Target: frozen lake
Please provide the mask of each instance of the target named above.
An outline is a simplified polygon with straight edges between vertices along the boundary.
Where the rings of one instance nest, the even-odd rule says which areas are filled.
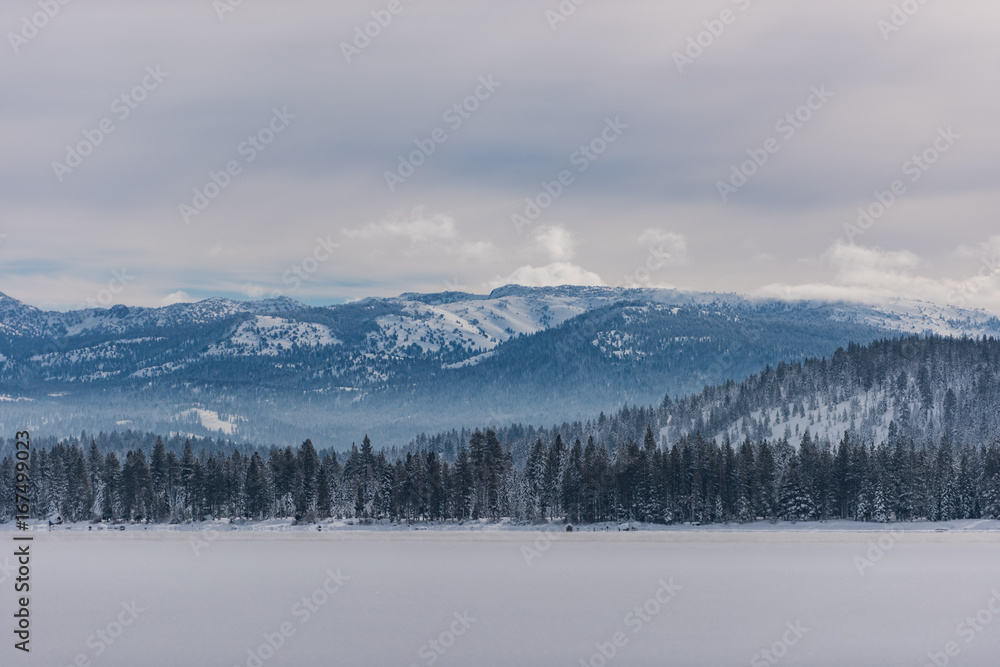
[[[1,652],[3,665],[198,666],[441,665],[706,665],[849,665],[853,667],[936,664],[996,665],[1000,644],[1000,531],[914,531],[893,535],[883,531],[714,531],[619,533],[449,532],[226,532],[209,541],[196,532],[130,531],[121,533],[37,532],[32,546],[33,630],[31,658],[12,650],[9,629]],[[0,569],[4,617],[14,612],[11,575]],[[1,531],[0,538],[11,545],[11,531]]]

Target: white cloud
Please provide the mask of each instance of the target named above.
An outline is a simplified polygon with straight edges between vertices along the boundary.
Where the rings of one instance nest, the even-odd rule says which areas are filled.
[[[915,254],[907,250],[895,251],[882,251],[878,249],[848,244],[837,241],[828,252],[829,263],[838,269],[836,280],[843,285],[883,289],[903,289],[913,278],[912,273],[920,267],[920,258]]]
[[[683,234],[655,228],[647,228],[637,238],[639,243],[651,246],[657,258],[666,264],[682,263],[686,260],[687,242]]]
[[[444,255],[465,260],[486,260],[496,257],[498,250],[490,240],[471,241],[462,239],[453,217],[440,213],[428,215],[424,206],[417,206],[408,214],[398,212],[391,215],[389,219],[376,223],[370,223],[359,228],[342,230],[346,237],[360,241],[378,241],[381,249],[393,241],[409,242],[407,247],[401,251],[410,255]]]
[[[684,243],[684,239],[683,235],[657,228],[647,228],[636,238],[639,243],[647,244]]]
[[[179,303],[188,303],[195,302],[196,299],[183,291],[176,291],[162,298],[159,305],[163,306],[167,306]]]
[[[518,268],[506,278],[498,278],[490,282],[490,286],[495,288],[508,284],[515,284],[532,287],[568,285],[591,286],[602,286],[606,284],[599,275],[569,262],[554,262],[543,267],[523,266]]]
[[[425,207],[419,205],[407,216],[396,213],[388,220],[377,223],[370,223],[360,228],[354,229],[344,229],[343,233],[350,238],[371,239],[402,238],[410,240],[413,244],[430,242],[431,240],[452,239],[457,236],[454,219],[440,213],[428,216],[425,212]]]
[[[535,239],[540,249],[554,262],[565,262],[573,259],[574,249],[574,243],[571,232],[564,227],[557,225],[540,227],[535,234]]]
[[[984,264],[997,268],[1000,263],[1000,235],[996,235],[991,237],[984,242],[972,246],[965,244],[959,246],[956,250],[955,254],[960,257],[975,259]]]
[[[498,276],[487,284],[491,288],[512,284],[534,287],[568,285],[591,286],[602,286],[606,284],[600,275],[571,262],[575,251],[575,243],[571,231],[560,225],[546,225],[537,229],[533,236],[534,246],[524,253],[530,257],[543,257],[550,262],[541,266],[525,265],[516,269],[505,278]]]
[[[1000,308],[1000,268],[994,255],[986,255],[974,275],[961,279],[927,277],[918,273],[923,266],[922,258],[909,251],[884,251],[879,249],[849,244],[838,241],[824,255],[825,262],[837,271],[832,281],[796,285],[772,284],[760,289],[764,295],[790,299],[807,299],[840,300],[868,303],[882,303],[897,298],[922,300],[954,305],[992,309]],[[992,247],[992,239],[981,247],[987,249]]]
[[[492,241],[486,241],[467,242],[449,245],[445,247],[446,252],[456,255],[463,259],[491,259],[497,256],[498,250]]]
[[[241,292],[252,299],[256,299],[261,297],[270,291],[262,285],[253,283],[242,286]]]

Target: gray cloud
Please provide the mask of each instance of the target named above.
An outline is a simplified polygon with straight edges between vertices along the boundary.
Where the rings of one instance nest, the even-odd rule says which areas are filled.
[[[663,262],[647,282],[702,290],[820,293],[865,299],[913,296],[954,301],[954,286],[978,280],[972,303],[996,308],[996,282],[967,251],[985,246],[996,233],[999,90],[989,82],[1000,57],[994,29],[1000,8],[985,0],[926,4],[885,40],[878,21],[891,19],[893,1],[797,2],[587,2],[553,29],[546,16],[559,2],[468,3],[455,0],[403,0],[402,9],[348,64],[342,49],[387,1],[244,3],[220,19],[211,2],[125,3],[102,0],[67,4],[15,52],[10,39],[39,8],[38,3],[18,0],[0,8],[3,99],[0,116],[0,290],[41,306],[72,307],[96,295],[123,266],[137,276],[115,299],[140,304],[213,295],[265,295],[275,290],[316,304],[412,290],[441,290],[451,283],[482,290],[501,280],[643,283],[652,243],[636,243],[647,230],[657,230],[683,261]],[[850,246],[844,229],[896,179],[905,179],[906,192]],[[60,182],[51,166],[109,118],[115,128]],[[961,138],[914,182],[903,165],[932,145],[939,129],[951,127]],[[773,137],[779,147],[724,204],[717,187]],[[572,179],[521,232],[510,220],[566,171]],[[286,278],[328,235],[340,246],[296,286]],[[809,102],[814,86],[834,94],[790,135],[777,123]],[[295,116],[250,162],[244,141],[266,136],[275,108]],[[170,74],[121,118],[122,101],[156,66]],[[429,144],[434,149],[392,193],[384,175]],[[212,173],[227,183],[187,225],[178,208],[212,187]],[[569,246],[544,256],[538,238],[557,229]],[[673,55],[689,48],[689,39],[709,44],[679,72]],[[871,257],[878,271],[845,270],[846,256]],[[598,142],[609,119],[628,125],[613,142]],[[725,9],[734,18],[716,37],[704,36]],[[884,267],[881,259],[919,256],[915,265]],[[485,96],[481,76],[499,83]],[[220,176],[231,161],[240,169],[236,175]]]

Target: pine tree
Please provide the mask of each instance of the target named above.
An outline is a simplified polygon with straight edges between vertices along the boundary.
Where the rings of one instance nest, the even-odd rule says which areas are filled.
[[[563,472],[561,484],[561,501],[566,513],[567,520],[572,523],[579,523],[581,514],[581,487],[583,472],[583,449],[582,444],[578,438],[570,450],[568,463]]]
[[[90,520],[97,522],[104,518],[104,509],[106,490],[106,485],[103,478],[104,460],[97,445],[96,441],[92,440],[88,453],[87,466],[91,487],[93,491],[93,497],[90,509]]]
[[[154,521],[161,522],[168,516],[169,509],[167,480],[168,474],[166,452],[162,438],[157,437],[150,462],[150,471],[152,486],[152,509],[151,514]]]
[[[475,489],[475,481],[474,470],[467,448],[461,447],[454,471],[455,478],[453,503],[456,518],[463,520],[472,517]]]
[[[199,466],[193,452],[190,441],[186,439],[180,463],[181,467],[181,484],[183,488],[183,498],[182,502],[183,510],[179,512],[181,520],[190,520],[194,518],[196,511],[198,490],[196,486],[196,470]]]
[[[251,519],[259,520],[269,516],[269,509],[271,505],[270,488],[267,467],[258,453],[254,452],[250,459],[247,469],[245,485],[246,493],[246,516]]]
[[[329,518],[332,510],[332,497],[329,478],[326,467],[321,465],[317,477],[317,488],[316,510],[319,518],[324,519]]]
[[[429,498],[428,507],[428,515],[431,520],[439,520],[445,518],[447,510],[447,492],[445,483],[446,471],[442,466],[437,454],[430,451],[427,455],[427,481]]]
[[[887,523],[891,520],[891,516],[889,506],[889,502],[887,501],[884,486],[882,482],[878,482],[875,487],[872,512],[872,520],[881,523]]]
[[[66,453],[67,482],[66,495],[63,501],[64,510],[69,520],[75,522],[90,519],[90,510],[93,503],[93,490],[89,473],[83,453],[77,446],[69,447]]]
[[[296,515],[301,516],[307,516],[311,519],[316,511],[318,496],[318,477],[321,467],[319,457],[310,439],[306,439],[297,451],[294,464],[294,479],[293,486],[296,499]]]
[[[805,491],[797,464],[793,464],[785,474],[780,487],[779,495],[780,517],[785,520],[793,522],[814,519],[815,507],[812,497]]]
[[[119,459],[113,452],[109,452],[105,458],[103,469],[103,484],[104,504],[102,508],[102,520],[117,522],[124,520],[124,510],[122,501],[121,480],[121,467]]]
[[[776,517],[778,512],[777,499],[777,490],[775,485],[776,471],[776,464],[771,446],[765,441],[759,445],[757,461],[757,486],[758,490],[756,497],[758,505],[757,514],[768,519]]]

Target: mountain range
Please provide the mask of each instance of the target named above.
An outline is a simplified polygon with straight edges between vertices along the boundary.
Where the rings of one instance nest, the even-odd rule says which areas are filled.
[[[509,285],[485,295],[456,292],[403,295],[321,307],[308,306],[286,297],[246,302],[219,298],[158,308],[118,306],[61,312],[41,310],[0,293],[0,430],[29,429],[59,436],[88,431],[135,429],[168,433],[218,435],[261,443],[295,444],[308,437],[319,445],[345,448],[367,432],[384,444],[406,443],[419,432],[438,432],[470,425],[545,424],[582,419],[629,404],[659,405],[665,396],[683,397],[729,381],[740,381],[771,366],[832,355],[838,348],[911,334],[976,337],[1000,335],[1000,321],[993,313],[914,301],[897,301],[882,305],[774,300],[676,290],[569,287],[532,288]]]

